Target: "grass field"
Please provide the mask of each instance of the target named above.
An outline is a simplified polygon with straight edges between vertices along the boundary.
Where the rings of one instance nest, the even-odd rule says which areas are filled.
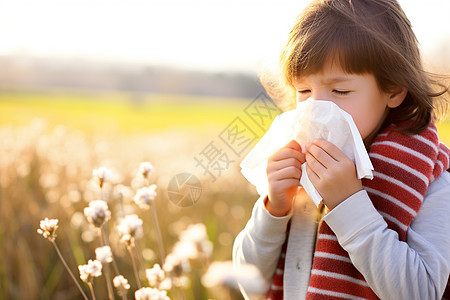
[[[181,230],[194,223],[204,224],[214,249],[208,262],[230,260],[233,239],[245,224],[257,195],[239,173],[237,158],[216,182],[202,181],[202,197],[194,206],[183,208],[177,207],[169,201],[166,189],[171,178],[179,172],[202,173],[195,165],[194,157],[212,141],[216,142],[218,134],[242,112],[252,99],[230,99],[161,95],[137,95],[122,93],[54,90],[35,92],[0,92],[0,244],[5,245],[0,250],[0,256],[9,258],[0,262],[0,299],[80,299],[80,295],[57,256],[51,244],[36,233],[40,221],[46,217],[60,220],[57,241],[73,272],[78,276],[77,265],[84,264],[95,255],[94,250],[98,245],[92,230],[82,213],[90,201],[104,196],[92,184],[92,170],[101,166],[109,167],[116,176],[107,189],[112,219],[107,225],[113,250],[120,270],[130,282],[132,289],[127,295],[130,299],[137,288],[127,253],[117,240],[116,222],[124,208],[127,213],[136,213],[144,222],[144,237],[135,243],[143,250],[138,274],[144,285],[145,269],[159,261],[154,228],[149,214],[135,206],[131,195],[123,198],[123,209],[119,209],[116,190],[123,184],[133,195],[136,191],[134,177],[141,161],[149,161],[156,167],[150,182],[158,185],[158,194],[154,206],[158,214],[166,252],[170,253]],[[192,261],[187,286],[182,289],[186,299],[229,299],[228,293],[205,289],[200,281],[209,263]],[[107,299],[105,281],[96,278],[93,282],[97,299]],[[183,299],[176,291],[171,293],[174,299]],[[90,290],[83,284],[87,294]]]
[[[34,118],[41,118],[47,120],[50,126],[63,125],[90,133],[116,132],[125,134],[140,133],[151,133],[177,129],[188,130],[199,130],[214,127],[220,128],[225,126],[241,113],[252,99],[216,98],[201,96],[169,95],[124,93],[99,91],[86,91],[54,90],[52,91],[26,92],[14,91],[0,93],[0,125],[21,125],[28,124]],[[450,145],[450,120],[438,124],[441,140]]]
[[[79,91],[75,92],[57,90],[48,92],[0,92],[0,124],[26,124],[33,118],[42,118],[48,120],[52,126],[61,124],[90,133],[115,130],[124,133],[143,133],[163,131],[169,129],[184,128],[195,129],[218,125],[223,126],[230,122],[239,112],[243,110],[251,99],[235,99],[173,95],[139,95],[130,93]]]
[[[229,99],[167,95],[143,95],[115,92],[54,90],[50,91],[0,91],[0,246],[0,299],[80,299],[80,295],[60,261],[51,244],[36,233],[40,220],[46,217],[60,219],[57,241],[74,274],[78,276],[77,265],[82,265],[95,256],[94,249],[99,246],[95,231],[83,215],[83,211],[90,201],[107,196],[113,218],[105,225],[119,268],[129,280],[133,290],[137,289],[127,251],[119,241],[116,231],[116,221],[124,212],[137,214],[144,222],[144,236],[136,242],[140,255],[138,275],[145,285],[145,268],[151,268],[158,260],[157,237],[148,212],[138,208],[133,201],[136,188],[135,176],[140,162],[150,161],[156,168],[149,181],[158,185],[154,207],[158,215],[166,252],[170,252],[182,230],[191,224],[200,223],[205,225],[208,237],[213,245],[213,252],[207,261],[192,261],[187,283],[178,291],[172,292],[173,299],[239,299],[238,295],[215,289],[206,289],[199,280],[211,261],[230,260],[233,239],[245,225],[257,195],[240,173],[239,164],[243,156],[234,156],[227,170],[214,181],[201,178],[202,198],[193,206],[182,208],[171,203],[167,191],[169,181],[178,173],[185,171],[201,176],[205,175],[193,159],[209,145],[220,143],[218,136],[237,116],[251,125],[243,112],[252,99]],[[98,189],[92,181],[92,169],[105,166],[111,169],[115,175],[105,191]],[[105,280],[96,277],[93,281],[98,299],[107,299]],[[450,145],[450,121],[439,124],[440,139]],[[250,129],[261,137],[265,130],[254,126]],[[119,187],[128,191],[118,193]],[[134,298],[131,290],[127,297]],[[88,293],[87,284],[82,287]]]

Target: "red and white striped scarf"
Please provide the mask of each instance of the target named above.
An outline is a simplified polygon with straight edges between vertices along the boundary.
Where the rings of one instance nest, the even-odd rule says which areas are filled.
[[[420,208],[429,184],[450,166],[450,151],[444,144],[440,143],[435,125],[431,124],[421,133],[414,135],[407,135],[395,130],[395,125],[390,126],[377,135],[370,149],[369,155],[374,167],[373,180],[363,180],[363,185],[375,207],[385,220],[389,228],[398,232],[400,241],[406,241],[407,230]],[[347,252],[340,246],[334,233],[323,220],[319,227],[316,247],[306,299],[338,299],[359,297],[363,299],[379,299],[368,285],[363,276],[352,264]],[[283,299],[283,276],[287,243],[288,238],[286,238],[269,293],[267,299]],[[450,289],[448,284],[445,297]],[[324,253],[333,255],[323,255]]]

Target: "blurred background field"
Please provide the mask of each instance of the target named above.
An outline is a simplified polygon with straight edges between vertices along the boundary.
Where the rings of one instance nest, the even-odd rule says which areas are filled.
[[[192,261],[184,291],[186,299],[242,299],[239,295],[225,290],[205,288],[200,280],[211,262],[230,260],[234,237],[245,225],[257,196],[255,190],[240,173],[239,163],[266,130],[278,110],[270,106],[257,77],[261,72],[272,71],[295,17],[308,1],[304,0],[182,1],[137,1],[5,0],[0,2],[0,246],[0,299],[80,299],[80,295],[50,243],[36,232],[40,219],[59,218],[56,242],[78,280],[78,266],[95,257],[94,249],[100,245],[95,232],[82,212],[91,200],[106,197],[113,216],[107,224],[111,245],[120,269],[132,285],[127,297],[132,300],[137,287],[126,248],[120,243],[115,226],[122,214],[136,213],[144,222],[144,237],[136,242],[142,257],[139,266],[141,280],[145,283],[145,270],[159,261],[159,252],[149,212],[138,208],[132,200],[137,189],[135,177],[141,162],[148,161],[156,168],[149,181],[158,185],[155,204],[161,227],[166,253],[170,253],[181,232],[191,224],[203,223],[214,247],[208,261]],[[450,5],[448,0],[416,1],[400,0],[413,25],[424,53],[425,62],[431,70],[449,74],[450,20],[447,15]],[[186,172],[194,175],[201,181],[201,198],[190,207],[175,206],[169,198],[168,187],[175,175]],[[93,181],[92,170],[101,166],[109,168],[114,176],[102,195]],[[450,145],[450,120],[438,125],[441,140]],[[94,278],[97,299],[107,299],[104,278]],[[204,167],[211,155],[216,155],[215,165],[211,163]],[[239,138],[239,150],[230,146]],[[174,293],[173,299],[183,299],[180,293]],[[243,130],[248,134],[237,138]]]
[[[46,217],[60,219],[57,242],[76,275],[78,266],[94,256],[94,249],[99,246],[95,233],[82,213],[89,201],[100,198],[99,193],[92,181],[92,169],[105,165],[113,171],[114,179],[107,189],[113,217],[109,225],[114,252],[126,277],[132,278],[131,267],[124,247],[117,240],[114,230],[115,220],[120,214],[117,194],[123,186],[129,187],[123,195],[127,213],[137,213],[144,221],[144,237],[137,242],[145,260],[144,265],[149,268],[159,261],[155,235],[148,212],[143,211],[133,204],[133,179],[141,162],[150,161],[156,169],[150,181],[158,185],[158,195],[155,201],[167,253],[176,242],[178,234],[190,224],[201,223],[206,225],[208,235],[214,246],[211,262],[230,260],[233,239],[246,223],[257,195],[254,190],[239,173],[239,163],[243,156],[234,156],[234,161],[213,182],[194,160],[210,142],[217,142],[217,136],[237,117],[243,117],[243,111],[254,99],[142,94],[137,104],[133,93],[113,91],[97,91],[50,89],[42,91],[5,91],[0,93],[0,231],[1,256],[7,258],[0,261],[0,287],[3,299],[79,299],[79,294],[59,260],[51,244],[36,233],[39,221]],[[187,171],[202,179],[202,197],[191,207],[178,207],[169,200],[167,192],[168,183],[176,174]],[[207,266],[194,263],[186,293],[188,299],[219,299],[223,296],[203,287],[199,281]],[[450,122],[444,122],[438,125],[442,140],[450,144]],[[99,300],[107,297],[104,282],[97,277],[94,282]],[[252,129],[262,137],[263,130],[254,125]]]
[[[142,95],[139,103],[133,103],[133,95],[128,93],[96,91],[67,91],[59,89],[36,92],[10,91],[0,93],[0,203],[0,233],[1,255],[8,258],[0,263],[0,288],[4,299],[79,299],[79,293],[60,262],[51,244],[36,233],[40,220],[46,217],[60,219],[57,241],[76,275],[77,265],[84,264],[95,255],[93,250],[100,245],[82,213],[89,201],[99,198],[99,193],[92,183],[92,169],[104,166],[112,170],[115,178],[109,188],[112,216],[110,231],[114,231],[113,225],[118,215],[116,193],[120,183],[130,188],[124,200],[128,213],[135,212],[144,220],[144,238],[137,242],[144,255],[146,267],[151,268],[158,258],[155,236],[149,215],[132,204],[135,190],[131,188],[133,179],[141,162],[150,161],[156,169],[150,180],[158,186],[158,195],[155,201],[167,253],[176,242],[178,234],[190,224],[201,223],[206,225],[208,235],[214,246],[212,261],[230,260],[233,239],[245,224],[257,195],[238,172],[239,156],[212,182],[197,165],[194,158],[236,118],[253,99],[246,99],[165,95]],[[168,200],[167,187],[171,178],[182,172],[192,173],[202,179],[202,197],[192,207],[178,207]],[[206,266],[194,265],[186,293],[187,299],[221,298],[209,292],[200,283],[201,276],[206,270]],[[116,242],[112,248],[126,277],[132,278],[131,268],[124,247]],[[98,300],[106,297],[105,282],[95,279]]]
[[[1,109],[0,114],[0,124],[23,125],[35,118],[46,119],[53,126],[61,124],[90,133],[116,131],[123,133],[144,133],[178,129],[182,131],[203,130],[213,126],[219,127],[227,125],[240,110],[244,109],[249,99],[217,97],[161,94],[145,94],[136,96],[134,93],[99,91],[44,90],[39,92],[30,92],[18,91],[0,92]]]

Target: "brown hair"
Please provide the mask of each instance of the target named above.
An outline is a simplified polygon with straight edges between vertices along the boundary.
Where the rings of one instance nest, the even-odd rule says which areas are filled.
[[[445,80],[449,77],[438,77],[424,71],[417,40],[413,32],[409,21],[396,0],[315,0],[310,3],[298,17],[290,33],[288,41],[281,53],[281,61],[282,83],[287,89],[288,100],[292,102],[295,89],[292,83],[296,78],[313,74],[320,71],[327,59],[336,59],[345,72],[357,74],[370,73],[374,75],[380,88],[387,92],[392,88],[398,86],[407,88],[408,92],[406,97],[400,106],[390,110],[386,122],[394,122],[401,123],[408,120],[401,130],[408,133],[417,133],[424,129],[429,123],[444,115],[448,107],[448,103],[445,98],[441,97],[444,101],[436,102],[436,98],[449,92],[449,86],[438,82],[437,78]],[[265,84],[263,79],[263,83],[271,96],[277,98],[273,91],[273,86]]]

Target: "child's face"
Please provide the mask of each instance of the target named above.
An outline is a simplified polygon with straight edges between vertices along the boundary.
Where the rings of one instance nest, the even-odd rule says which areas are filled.
[[[353,74],[345,73],[339,65],[329,63],[324,65],[324,67],[321,72],[299,78],[294,83],[297,93],[297,99],[299,102],[311,98],[317,100],[323,100],[332,101],[342,109],[351,115],[366,145],[370,144],[373,138],[379,129],[387,115],[390,100],[390,94],[386,93],[379,89],[375,77],[371,74]]]

